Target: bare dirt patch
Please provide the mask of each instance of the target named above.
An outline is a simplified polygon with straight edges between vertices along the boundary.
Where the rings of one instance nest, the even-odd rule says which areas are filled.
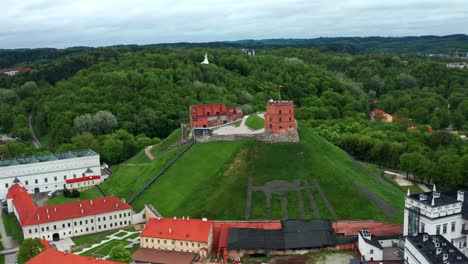
[[[229,165],[228,169],[224,172],[223,176],[228,176],[236,172],[242,164],[244,159],[247,154],[247,150],[246,149],[242,149],[244,150],[239,151],[236,156],[233,162]]]

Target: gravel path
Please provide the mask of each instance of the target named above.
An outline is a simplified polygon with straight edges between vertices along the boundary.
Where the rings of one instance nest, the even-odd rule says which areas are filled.
[[[322,190],[317,180],[314,180],[314,185],[315,187],[318,191],[320,195],[326,206],[331,214],[333,218],[333,219],[337,220],[338,218],[332,206],[329,202],[326,196]]]
[[[364,187],[364,186],[357,182],[355,182],[355,183],[362,193],[363,193],[379,207],[386,215],[391,216],[395,216],[397,213],[396,209],[381,199],[375,194]]]
[[[145,148],[145,153],[149,160],[150,159],[152,162],[155,158],[154,156],[151,151],[151,150],[153,147],[152,145]]]
[[[305,214],[304,203],[302,196],[301,189],[302,189],[298,180],[295,181],[297,197],[298,202],[298,206],[300,214],[301,219],[305,219],[306,218]]]
[[[246,204],[245,219],[249,219],[250,218],[251,208],[252,196],[252,192],[253,178],[251,177],[248,178],[247,196]]]
[[[288,202],[286,197],[280,197],[281,206],[283,215],[283,219],[288,219],[288,213],[287,206]]]
[[[35,148],[39,148],[41,147],[41,143],[40,142],[37,138],[34,132],[32,124],[32,114],[30,114],[28,118],[28,123],[29,129],[31,133],[32,139],[32,143]]]
[[[318,209],[318,207],[312,193],[312,188],[309,184],[307,180],[304,180],[307,194],[311,208],[315,218],[318,219],[320,219],[320,213]]]

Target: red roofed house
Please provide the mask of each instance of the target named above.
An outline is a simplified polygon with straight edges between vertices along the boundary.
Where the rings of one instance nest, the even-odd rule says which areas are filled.
[[[86,176],[78,178],[69,179],[65,180],[66,184],[65,183],[65,188],[69,190],[78,189],[76,190],[83,191],[89,189],[99,184],[103,181],[100,175],[94,175],[92,176]]]
[[[243,117],[243,113],[241,107],[227,107],[223,104],[205,104],[201,105],[190,105],[190,123],[192,128],[200,128],[211,127],[233,122]]]
[[[141,248],[148,248],[158,250],[164,250],[197,253],[203,260],[211,253],[213,240],[213,221],[205,219],[173,218],[150,218],[147,222],[145,227],[140,236]]]
[[[39,254],[33,258],[26,262],[26,264],[46,264],[44,263],[51,264],[123,264],[120,262],[110,261],[106,260],[98,259],[87,256],[83,256],[77,255],[70,253],[66,253],[52,249],[46,249]]]
[[[380,109],[375,109],[375,110],[371,112],[371,121],[389,122],[393,122],[397,119],[396,118]]]
[[[29,195],[27,189],[20,184],[16,183],[8,189],[7,200],[8,212],[15,215],[22,228],[24,238],[39,238],[56,241],[63,238],[90,234],[125,227],[132,224],[132,207],[128,204],[113,196],[97,198],[95,199],[78,201],[62,204],[37,207]]]
[[[30,68],[13,68],[9,69],[4,69],[0,71],[1,72],[10,76],[13,76],[20,72],[29,72],[30,70]]]

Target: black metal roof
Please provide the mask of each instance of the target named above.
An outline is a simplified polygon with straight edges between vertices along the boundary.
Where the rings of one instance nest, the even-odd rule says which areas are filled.
[[[282,223],[282,230],[269,230],[254,228],[230,228],[229,231],[228,244],[227,249],[300,249],[313,248],[320,248],[335,245],[337,242],[335,233],[329,221],[313,220],[314,221],[294,220],[284,220]]]
[[[454,246],[446,239],[441,235],[437,235],[419,234],[416,236],[406,236],[407,240],[427,259],[429,263],[437,264],[441,263],[460,264],[464,264],[468,263],[468,258]],[[441,249],[441,253],[437,254],[437,249],[436,245]],[[444,260],[444,254],[448,258]],[[424,241],[424,236],[428,239]]]
[[[432,206],[432,199],[434,196],[434,192],[428,192],[417,194],[410,195],[409,197],[415,200],[428,206],[434,207],[443,206],[451,204],[459,203],[458,199],[457,201],[458,193],[460,191],[464,193],[464,200],[462,206],[462,214],[463,218],[468,220],[468,190],[455,190],[450,191],[438,193],[436,195],[437,198],[434,198],[434,206]],[[421,200],[419,196],[422,194],[426,196],[426,200]],[[438,198],[437,195],[441,195]]]

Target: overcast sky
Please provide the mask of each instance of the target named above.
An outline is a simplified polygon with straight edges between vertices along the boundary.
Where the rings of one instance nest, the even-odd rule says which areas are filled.
[[[221,0],[69,0],[1,0],[0,17],[0,48],[19,48],[87,46],[101,46],[121,44],[143,44],[177,42],[202,42],[228,40],[273,38],[305,38],[347,36],[391,36],[468,34],[468,0],[286,0],[235,0],[231,1]]]

